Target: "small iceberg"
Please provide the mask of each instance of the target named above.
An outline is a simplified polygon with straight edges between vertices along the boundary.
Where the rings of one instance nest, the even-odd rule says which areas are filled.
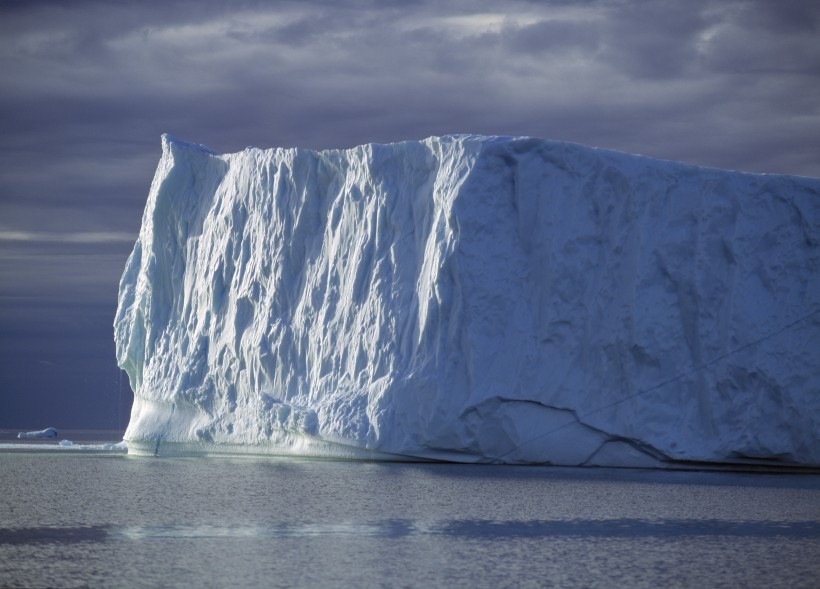
[[[46,439],[55,438],[59,435],[56,429],[52,427],[40,431],[24,432],[18,433],[18,439]]]

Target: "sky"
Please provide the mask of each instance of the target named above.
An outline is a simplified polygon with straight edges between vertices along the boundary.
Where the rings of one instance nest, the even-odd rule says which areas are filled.
[[[456,133],[534,136],[749,172],[820,176],[820,4],[814,0],[747,0],[434,1],[430,0],[229,2],[210,0],[136,2],[3,0],[0,4],[0,428],[125,428],[132,395],[115,362],[112,329],[119,278],[137,235],[151,179],[161,153],[160,135],[166,132],[224,153],[255,147],[339,148]]]

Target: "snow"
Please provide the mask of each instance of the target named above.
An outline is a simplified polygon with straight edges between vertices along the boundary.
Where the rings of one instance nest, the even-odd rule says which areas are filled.
[[[18,439],[43,439],[56,438],[58,434],[57,429],[50,427],[40,431],[22,432],[18,433]]]
[[[225,155],[164,135],[162,155],[146,205],[141,230],[121,280],[115,334],[118,363],[128,373],[135,398],[126,438],[131,454],[248,452],[352,458],[657,467],[686,461],[820,464],[820,180],[722,171],[533,138],[454,136],[344,150],[256,149]]]

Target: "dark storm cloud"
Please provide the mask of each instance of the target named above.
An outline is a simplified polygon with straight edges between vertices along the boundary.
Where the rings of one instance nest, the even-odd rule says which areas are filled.
[[[702,2],[653,2],[633,3],[614,9],[605,31],[603,53],[605,61],[615,69],[633,77],[659,81],[692,76],[698,72],[699,52],[699,41],[710,20],[704,12]]]
[[[813,108],[807,90],[816,89],[818,58],[811,34],[817,10],[792,2],[775,18],[765,14],[771,3],[727,2],[665,2],[507,3],[503,14],[490,2],[435,4],[326,3],[230,4],[205,2],[138,5],[92,3],[27,12],[19,8],[7,28],[5,73],[4,112],[15,112],[9,131],[24,130],[23,143],[50,150],[45,133],[66,137],[59,144],[86,142],[98,145],[88,156],[110,154],[110,146],[128,137],[134,151],[157,154],[156,136],[165,129],[224,151],[257,145],[345,146],[372,140],[392,140],[457,130],[547,136],[714,165],[751,169],[734,149],[739,146],[723,139],[723,158],[705,160],[698,151],[714,141],[703,130],[736,131],[720,110],[724,104],[755,111],[757,121],[786,121]],[[655,129],[671,120],[685,121],[689,131],[655,150]],[[817,173],[798,152],[811,147],[798,139],[792,149],[794,164],[760,171]],[[587,122],[601,112],[613,133],[600,138],[597,126]],[[778,100],[803,95],[803,104]],[[768,72],[766,86],[760,84],[759,72]],[[744,114],[745,127],[756,128]],[[757,148],[766,149],[763,134]]]
[[[820,8],[812,1],[693,0],[689,2],[624,0],[556,1],[366,2],[231,2],[190,0],[169,2],[2,2],[0,10],[0,332],[6,334],[3,373],[14,374],[13,365],[39,366],[38,342],[52,324],[56,339],[75,338],[78,348],[93,346],[63,321],[71,314],[107,347],[119,276],[136,233],[165,131],[225,152],[256,146],[344,147],[458,132],[541,136],[700,164],[752,171],[820,176],[820,43]],[[16,353],[12,340],[37,324],[37,335]],[[69,344],[50,348],[48,361],[58,365]],[[109,348],[97,373],[100,379],[112,369]],[[2,387],[39,386],[35,378],[21,378]],[[74,376],[65,376],[67,389],[80,390]]]
[[[601,48],[601,27],[594,24],[574,21],[569,19],[555,19],[513,27],[508,27],[502,32],[501,36],[510,52],[517,53],[548,54],[552,53],[565,54],[577,51],[593,55]]]

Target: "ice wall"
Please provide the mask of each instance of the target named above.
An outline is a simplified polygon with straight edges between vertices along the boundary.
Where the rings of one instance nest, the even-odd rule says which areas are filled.
[[[167,449],[244,451],[375,458],[396,457],[516,463],[652,465],[675,461],[734,462],[753,459],[820,465],[820,180],[722,171],[531,138],[455,136],[345,150],[253,149],[223,156],[166,135],[137,241],[121,281],[115,331],[118,362],[128,373],[136,397],[126,438],[133,453],[156,453]]]

